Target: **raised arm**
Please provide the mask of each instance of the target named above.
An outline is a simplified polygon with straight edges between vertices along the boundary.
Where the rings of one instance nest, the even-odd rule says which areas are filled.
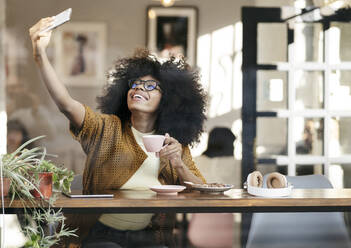
[[[41,30],[43,30],[50,25],[53,20],[52,17],[42,19],[32,27],[29,30],[33,48],[33,55],[41,76],[49,93],[59,109],[70,121],[72,125],[79,129],[82,125],[84,118],[85,113],[85,109],[82,104],[71,97],[63,83],[59,79],[47,56],[46,49],[50,41],[51,35],[51,31],[49,31],[41,34]]]

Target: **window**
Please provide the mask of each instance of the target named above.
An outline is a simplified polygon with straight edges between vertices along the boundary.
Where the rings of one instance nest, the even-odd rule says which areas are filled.
[[[326,174],[332,181],[333,177],[331,167],[338,165],[342,168],[346,168],[351,162],[351,30],[350,15],[343,15],[343,19],[336,15],[322,22],[296,23],[292,26],[281,20],[281,8],[243,8],[243,79],[243,162],[242,178],[244,182],[249,172],[257,168],[272,167],[273,162],[277,165],[279,171],[292,175],[299,175],[313,173]]]

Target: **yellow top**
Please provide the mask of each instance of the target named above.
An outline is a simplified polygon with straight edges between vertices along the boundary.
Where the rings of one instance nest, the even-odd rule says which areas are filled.
[[[157,178],[157,175],[160,164],[160,159],[152,152],[147,152],[144,146],[142,139],[143,136],[153,134],[151,133],[142,133],[132,127],[132,131],[135,138],[138,144],[142,149],[148,156],[141,166],[131,178],[123,185],[122,185],[121,189],[132,190],[143,190],[148,189],[152,186],[157,185],[161,185]],[[100,216],[99,221],[104,224],[113,228],[120,230],[139,230],[143,229],[148,226],[152,218],[153,214],[104,214]]]

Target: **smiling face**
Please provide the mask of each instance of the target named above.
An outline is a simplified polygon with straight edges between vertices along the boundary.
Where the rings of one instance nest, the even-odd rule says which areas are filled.
[[[150,115],[156,114],[159,104],[161,100],[162,94],[159,89],[155,89],[150,91],[145,90],[143,83],[142,83],[138,85],[133,89],[129,89],[127,99],[128,109],[130,110],[132,114],[138,112],[152,114]],[[157,80],[151,76],[147,75],[140,78],[142,80]]]

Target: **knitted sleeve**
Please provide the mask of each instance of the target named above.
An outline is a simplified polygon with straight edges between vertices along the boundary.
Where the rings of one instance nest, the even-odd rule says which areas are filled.
[[[88,154],[95,145],[98,144],[103,137],[103,132],[109,131],[111,124],[111,117],[108,115],[95,112],[88,106],[84,105],[85,110],[85,114],[82,126],[80,129],[76,129],[73,125],[70,124],[70,132],[74,139],[81,143],[81,145],[85,153]],[[121,121],[115,116],[114,121]],[[114,131],[120,131],[119,129]]]

